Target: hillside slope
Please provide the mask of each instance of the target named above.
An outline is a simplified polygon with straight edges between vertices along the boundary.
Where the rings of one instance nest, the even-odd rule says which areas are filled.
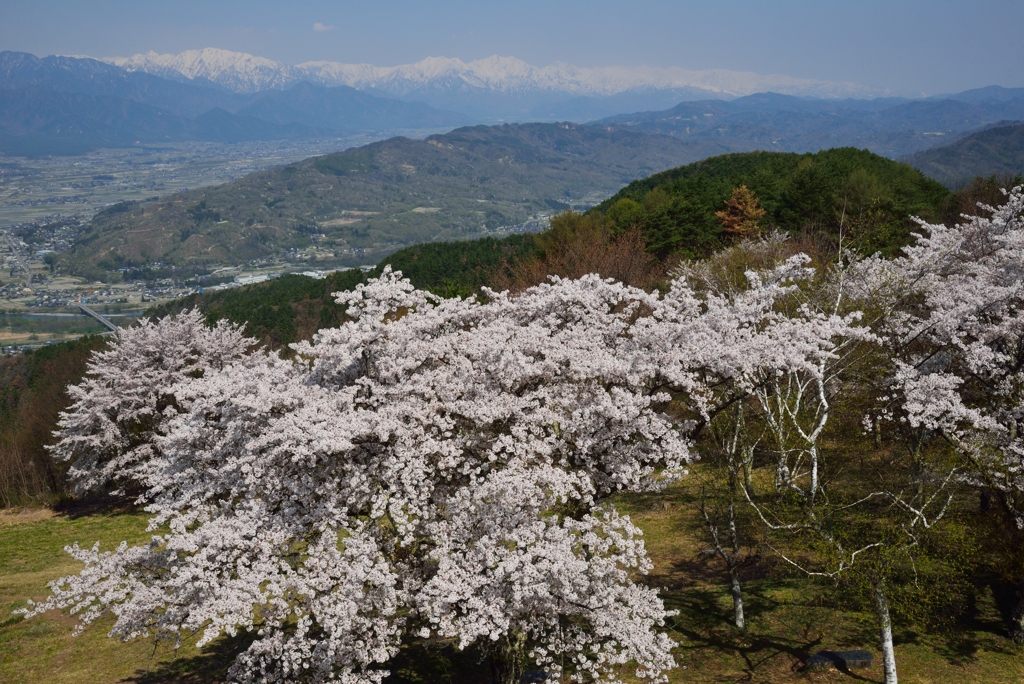
[[[950,187],[961,186],[977,176],[1012,176],[1024,173],[1024,121],[1007,125],[995,126],[968,136],[949,145],[918,153],[903,159],[910,165]]]
[[[258,173],[217,187],[194,191],[143,204],[117,205],[97,215],[66,258],[65,267],[80,274],[157,262],[194,268],[291,254],[289,250],[310,249],[350,264],[371,263],[386,253],[410,244],[473,237],[506,230],[536,214],[566,208],[565,199],[579,199],[590,193],[610,194],[636,178],[725,151],[714,143],[691,143],[664,137],[573,124],[532,124],[464,128],[418,141],[400,137]]]

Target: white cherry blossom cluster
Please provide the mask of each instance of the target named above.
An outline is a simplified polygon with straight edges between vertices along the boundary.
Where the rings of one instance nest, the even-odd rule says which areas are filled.
[[[87,566],[81,573],[52,582],[52,597],[26,611],[30,615],[57,608],[75,611],[85,626],[107,611],[117,617],[112,636],[172,639],[199,632],[201,646],[221,635],[249,631],[255,639],[230,670],[233,681],[381,682],[403,638],[438,639],[485,650],[502,640],[525,644],[530,662],[570,681],[617,681],[625,663],[642,679],[665,682],[674,644],[661,629],[669,615],[657,593],[636,580],[651,569],[640,530],[606,501],[615,492],[655,490],[683,475],[690,458],[686,428],[666,412],[673,400],[700,414],[714,409],[716,383],[755,383],[781,373],[817,373],[855,318],[780,305],[811,272],[803,255],[746,275],[749,286],[735,295],[696,294],[681,276],[663,297],[594,276],[549,282],[516,295],[486,291],[486,301],[435,298],[387,269],[380,278],[338,295],[351,320],[295,346],[293,361],[264,352],[227,325],[205,330],[195,312],[123,333],[93,364],[63,421],[58,453],[72,459],[83,487],[127,479],[144,487],[154,535],[150,544],[104,552],[73,547],[69,551]]]
[[[863,262],[864,282],[890,308],[881,328],[886,338],[895,369],[893,384],[898,417],[909,425],[938,433],[950,440],[972,465],[972,481],[1002,492],[1003,503],[1011,509],[1019,527],[1024,530],[1024,440],[1024,200],[1021,187],[1009,191],[1001,207],[983,207],[992,216],[966,217],[963,223],[951,227],[921,223],[924,232],[902,257],[888,262],[876,258]]]
[[[191,377],[202,377],[207,371],[242,361],[255,341],[244,337],[239,328],[222,321],[212,328],[206,326],[200,313],[196,310],[155,322],[144,320],[137,325],[118,330],[109,349],[95,354],[88,367],[86,377],[81,384],[67,388],[73,403],[61,416],[58,424],[60,441],[50,449],[55,458],[73,462],[70,474],[79,492],[110,485],[141,484],[148,478],[137,469],[145,469],[153,454],[155,436],[159,435],[166,420],[182,409],[169,389]]]

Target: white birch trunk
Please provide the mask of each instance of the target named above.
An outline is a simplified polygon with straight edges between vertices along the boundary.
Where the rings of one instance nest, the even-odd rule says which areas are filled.
[[[734,622],[736,627],[740,629],[745,629],[745,620],[742,590],[738,575],[734,569],[731,573],[731,589],[734,606]]]
[[[880,630],[880,644],[882,655],[885,684],[897,684],[898,681],[893,643],[890,614],[883,581],[879,581],[874,587],[875,608]]]

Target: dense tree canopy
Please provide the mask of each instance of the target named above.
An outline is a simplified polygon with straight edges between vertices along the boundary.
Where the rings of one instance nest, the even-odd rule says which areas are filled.
[[[622,228],[631,224],[643,225],[651,249],[665,253],[679,252],[689,257],[706,256],[721,245],[722,225],[716,214],[737,187],[744,186],[754,193],[766,213],[761,222],[765,228],[777,228],[796,234],[803,230],[837,236],[841,228],[866,254],[879,250],[891,256],[911,241],[912,215],[935,221],[941,218],[949,191],[912,168],[862,150],[843,148],[805,154],[764,152],[721,155],[635,181],[596,208]]]

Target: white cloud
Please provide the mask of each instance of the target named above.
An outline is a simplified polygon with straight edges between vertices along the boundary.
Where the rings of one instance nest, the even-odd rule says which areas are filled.
[[[334,25],[326,25],[320,22],[316,22],[313,26],[313,31],[320,32],[329,31],[334,29]]]

